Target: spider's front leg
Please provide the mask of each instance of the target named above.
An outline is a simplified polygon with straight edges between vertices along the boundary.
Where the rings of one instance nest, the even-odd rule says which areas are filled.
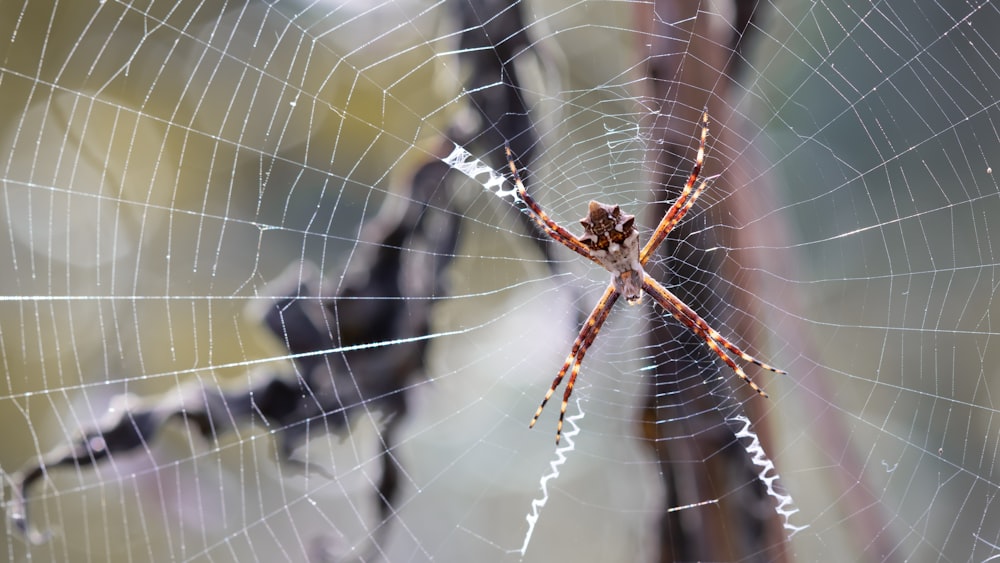
[[[553,239],[586,258],[594,260],[586,246],[567,230],[552,220],[536,201],[526,191],[509,145],[505,144],[505,153],[515,186],[515,202],[535,223],[541,230]]]

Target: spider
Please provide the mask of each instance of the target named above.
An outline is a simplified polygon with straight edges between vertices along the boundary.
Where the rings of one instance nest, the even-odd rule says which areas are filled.
[[[506,158],[515,183],[516,193],[532,220],[550,237],[572,250],[603,267],[611,273],[611,282],[583,325],[564,363],[529,424],[529,428],[534,426],[547,403],[566,375],[571,374],[563,395],[555,442],[559,443],[566,410],[585,354],[594,341],[616,302],[622,294],[630,305],[640,304],[643,292],[647,293],[669,314],[689,328],[755,392],[766,398],[766,392],[750,379],[725,350],[745,361],[779,374],[787,373],[748,355],[712,328],[693,310],[644,271],[643,267],[672,230],[690,209],[707,184],[706,179],[694,190],[702,168],[708,131],[708,111],[702,114],[700,144],[694,166],[681,194],[662,219],[650,238],[640,251],[633,216],[622,212],[619,206],[590,201],[587,216],[580,221],[584,229],[584,235],[578,238],[552,220],[525,189],[509,145],[505,145]]]

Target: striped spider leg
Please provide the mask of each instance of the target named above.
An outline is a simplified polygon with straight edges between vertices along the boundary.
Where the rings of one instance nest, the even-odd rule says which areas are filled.
[[[669,233],[683,218],[706,187],[706,180],[696,187],[702,168],[708,131],[708,116],[706,111],[702,116],[702,128],[696,161],[681,194],[664,216],[648,241],[640,250],[633,215],[623,214],[619,206],[590,201],[587,217],[581,220],[585,234],[578,238],[553,221],[526,192],[510,149],[506,146],[506,156],[516,189],[516,199],[521,202],[537,225],[552,238],[609,271],[612,277],[611,282],[583,325],[564,363],[528,426],[533,427],[547,403],[568,373],[569,379],[564,390],[555,442],[559,443],[566,410],[586,352],[594,341],[616,302],[623,294],[630,305],[638,304],[644,292],[650,295],[660,306],[694,333],[748,385],[761,396],[767,397],[767,393],[752,381],[730,355],[781,375],[786,372],[762,362],[744,352],[712,328],[695,312],[661,284],[646,274],[643,268]]]

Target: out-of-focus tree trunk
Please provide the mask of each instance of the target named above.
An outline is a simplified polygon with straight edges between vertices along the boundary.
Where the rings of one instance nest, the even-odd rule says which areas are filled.
[[[645,61],[645,91],[650,117],[644,128],[650,133],[648,162],[655,163],[650,181],[657,202],[645,220],[654,225],[681,190],[697,150],[698,118],[706,107],[710,116],[709,154],[702,176],[723,173],[713,180],[708,190],[718,191],[722,210],[712,215],[731,217],[739,229],[706,229],[706,219],[695,213],[687,217],[661,247],[662,255],[677,259],[650,263],[650,274],[662,280],[685,283],[670,287],[704,317],[718,311],[741,342],[766,351],[765,342],[752,342],[752,335],[766,334],[758,324],[769,320],[739,295],[758,295],[791,311],[798,307],[794,297],[769,290],[764,280],[736,266],[758,263],[754,249],[786,245],[788,228],[777,214],[757,222],[777,200],[766,177],[749,172],[767,168],[746,161],[758,153],[747,149],[740,114],[732,112],[736,80],[745,71],[746,41],[761,18],[762,5],[755,0],[733,0],[733,21],[724,22],[720,15],[703,11],[702,3],[673,0],[660,0],[637,8],[637,24],[645,41],[636,44],[639,58]],[[660,350],[641,416],[642,435],[660,465],[664,499],[660,525],[659,561],[714,560],[791,561],[783,522],[743,447],[738,443],[718,398],[696,383],[715,379],[726,369],[689,330],[676,322],[656,322],[648,334],[651,350]],[[880,531],[888,528],[888,516],[869,509],[878,501],[856,482],[864,479],[861,462],[849,448],[849,436],[840,421],[830,418],[815,439],[844,454],[839,463],[844,506],[852,507],[851,536],[889,558],[893,552],[892,539]],[[721,374],[733,382],[735,396],[748,399],[741,404],[766,452],[773,450],[767,419],[761,417],[768,405],[729,373]],[[797,373],[794,365],[781,365],[809,392],[801,394],[809,409],[825,412],[826,385]],[[782,338],[789,348],[808,356],[808,343],[790,322],[783,326]],[[767,264],[771,271],[793,280],[792,264]],[[675,511],[670,508],[717,499],[716,503]],[[676,242],[696,240],[696,249]],[[726,248],[726,253],[704,251],[709,248]],[[757,380],[766,387],[768,379]]]
[[[648,333],[651,350],[658,351],[641,419],[643,438],[660,465],[664,499],[660,523],[659,561],[722,560],[789,561],[782,521],[745,449],[737,440],[717,397],[701,382],[716,378],[726,367],[707,348],[703,341],[678,322],[655,322]],[[734,59],[733,42],[726,34],[746,27],[753,10],[737,12],[745,20],[729,27],[719,15],[702,12],[702,3],[663,0],[638,8],[638,21],[647,27],[648,44],[636,45],[645,62],[645,95],[652,111],[644,129],[650,133],[648,162],[655,164],[650,181],[656,202],[644,221],[654,226],[682,189],[697,150],[700,114],[708,108],[711,152],[702,175],[713,175],[734,167],[727,159],[741,150],[722,150],[733,145],[730,139],[732,116],[726,96],[740,59]],[[650,275],[671,284],[684,280],[675,290],[678,296],[709,320],[712,312],[747,311],[751,304],[728,301],[736,298],[718,281],[727,275],[724,254],[703,250],[715,247],[739,249],[754,246],[748,241],[715,240],[724,230],[706,229],[705,216],[694,213],[680,224],[661,248],[662,256],[675,256],[677,260],[651,262]],[[743,405],[765,447],[769,444],[767,427],[760,419],[763,399],[743,387],[732,373],[736,397],[750,397]],[[727,173],[714,180],[708,189],[731,193]],[[670,508],[716,499],[717,503],[675,511]],[[697,251],[677,244],[680,240],[696,241]],[[738,323],[729,325],[730,331],[747,328]],[[738,198],[728,197],[722,201],[733,204]],[[770,189],[764,184],[754,190]]]

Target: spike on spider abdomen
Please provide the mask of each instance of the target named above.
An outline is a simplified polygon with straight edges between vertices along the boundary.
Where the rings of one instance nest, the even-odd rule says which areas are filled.
[[[589,249],[594,259],[612,274],[612,282],[617,290],[624,296],[631,306],[641,302],[644,272],[639,257],[638,232],[634,228],[634,215],[623,213],[618,205],[608,205],[592,200],[589,205],[588,215],[580,221],[584,228],[584,234],[580,239]]]
[[[634,225],[634,215],[624,214],[618,205],[609,205],[594,201],[590,201],[588,211],[588,215],[579,221],[584,226],[584,234],[580,239],[592,250],[613,250],[609,247],[616,244],[620,245],[629,237],[635,234]]]

